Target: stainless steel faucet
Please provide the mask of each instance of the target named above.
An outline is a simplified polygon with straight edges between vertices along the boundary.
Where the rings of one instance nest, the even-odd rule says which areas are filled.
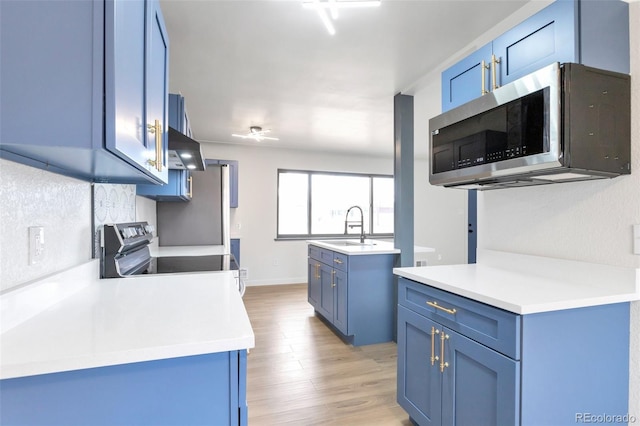
[[[362,209],[358,206],[351,206],[347,211],[345,218],[345,227],[344,234],[347,235],[348,228],[360,227],[361,231],[360,236],[360,243],[364,243],[365,239],[364,228],[364,217]],[[354,224],[348,220],[349,212],[356,207],[360,212],[361,218],[359,224]]]

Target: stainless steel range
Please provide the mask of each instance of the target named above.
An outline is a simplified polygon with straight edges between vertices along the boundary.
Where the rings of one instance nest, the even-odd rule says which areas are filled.
[[[231,271],[236,280],[240,292],[244,294],[244,286],[239,277],[239,266],[232,254],[223,254],[192,256],[178,256],[152,257],[149,246],[153,239],[153,228],[146,222],[130,222],[132,223],[106,224],[103,228],[103,240],[101,254],[101,278],[119,278],[145,274],[162,274]]]

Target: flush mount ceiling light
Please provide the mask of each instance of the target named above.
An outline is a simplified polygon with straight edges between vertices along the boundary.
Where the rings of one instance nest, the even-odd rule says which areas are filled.
[[[253,139],[257,141],[268,140],[279,140],[279,138],[265,136],[265,134],[270,132],[270,129],[264,130],[258,126],[251,126],[249,133],[245,135],[237,134],[232,134],[232,136],[241,138],[246,139]]]
[[[316,10],[320,18],[330,35],[334,35],[336,31],[332,20],[336,20],[338,17],[338,9],[347,8],[377,7],[381,4],[381,0],[303,0],[303,7]],[[330,15],[327,12],[329,9]]]

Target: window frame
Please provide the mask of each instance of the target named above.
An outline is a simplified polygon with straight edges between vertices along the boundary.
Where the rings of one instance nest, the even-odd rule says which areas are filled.
[[[374,214],[373,208],[374,200],[374,178],[389,178],[393,179],[394,175],[370,173],[342,172],[320,171],[278,168],[277,173],[276,227],[276,241],[281,240],[305,240],[314,239],[318,240],[325,239],[353,239],[357,234],[350,234],[346,235],[342,233],[336,234],[311,234],[312,214],[312,193],[313,189],[312,180],[313,175],[344,176],[364,177],[369,179],[369,205],[368,203],[369,229],[365,231],[366,238],[393,238],[395,233],[372,233]],[[279,226],[280,210],[280,177],[282,173],[294,173],[307,175],[307,234],[280,234]]]

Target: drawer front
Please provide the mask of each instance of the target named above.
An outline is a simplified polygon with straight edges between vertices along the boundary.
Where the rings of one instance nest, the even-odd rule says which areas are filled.
[[[345,271],[346,273],[348,266],[348,255],[343,254],[331,251],[327,249],[312,245],[308,245],[308,256],[313,259],[330,266],[338,270]]]
[[[335,252],[332,252],[332,264],[335,269],[347,272],[348,262],[348,257],[347,255]]]
[[[516,314],[476,301],[403,278],[399,278],[399,287],[398,303],[459,333],[516,360],[520,360],[520,316]]]
[[[311,245],[309,245],[308,248],[308,257],[315,260],[320,261],[322,260],[321,251],[324,250],[319,247]]]

